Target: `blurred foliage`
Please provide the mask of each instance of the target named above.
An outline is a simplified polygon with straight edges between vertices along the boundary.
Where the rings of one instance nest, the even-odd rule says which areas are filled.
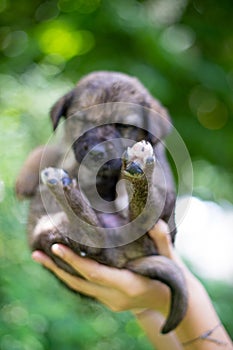
[[[47,116],[49,108],[56,99],[71,88],[82,75],[94,70],[116,70],[137,76],[148,88],[169,109],[175,125],[190,151],[195,175],[194,194],[209,200],[233,202],[232,174],[233,144],[232,140],[233,80],[233,42],[232,1],[168,0],[111,0],[18,0],[0,0],[0,88],[1,115],[0,122],[0,155],[1,159],[0,178],[0,235],[0,264],[1,268],[0,283],[0,348],[4,350],[25,349],[35,350],[48,349],[152,349],[128,313],[113,314],[97,304],[89,304],[60,287],[53,277],[31,261],[25,236],[25,225],[27,213],[27,203],[17,203],[12,190],[16,174],[29,151],[36,145],[47,141],[51,131]],[[230,287],[215,284],[207,285],[219,313],[232,336],[232,295]]]
[[[130,349],[152,349],[148,343],[136,323],[128,313],[116,314],[112,313],[96,302],[87,301],[79,296],[72,293],[61,286],[57,279],[32,261],[25,239],[25,229],[23,220],[26,216],[27,205],[19,206],[13,196],[12,191],[6,190],[6,197],[1,208],[1,220],[0,267],[1,271],[0,278],[0,350],[49,350],[53,349],[64,350],[80,349],[85,350],[95,350],[122,349],[126,347]]]

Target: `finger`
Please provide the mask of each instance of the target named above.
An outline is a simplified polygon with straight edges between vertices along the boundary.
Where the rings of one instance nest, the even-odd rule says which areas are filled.
[[[60,268],[46,255],[40,251],[34,251],[32,254],[32,258],[37,262],[41,263],[41,264],[52,272],[70,288],[80,293],[85,294],[92,297],[96,297],[100,292],[99,290],[99,286],[97,286],[90,282],[76,276],[74,276],[65,271]]]
[[[174,256],[173,249],[169,232],[169,228],[167,224],[162,220],[159,220],[157,223],[149,232],[150,237],[153,239],[158,249],[159,254],[163,255],[169,258],[173,258]]]
[[[103,270],[105,266],[101,265],[97,262],[91,259],[81,257],[66,246],[65,246],[61,244],[54,244],[51,248],[52,252],[68,264],[76,271],[82,276],[86,279],[93,282],[100,282],[102,279],[103,272],[101,271]]]
[[[81,293],[96,299],[104,304],[108,307],[113,311],[122,311],[128,309],[127,304],[122,303],[122,294],[113,289],[106,287],[93,284],[95,283],[90,282],[78,277],[73,276],[59,268],[50,258],[40,251],[36,251],[32,253],[32,258],[36,261],[40,263],[52,272],[62,281],[70,288],[77,292]]]
[[[73,267],[76,271],[86,279],[91,282],[105,287],[117,289],[121,291],[124,291],[132,289],[132,282],[135,288],[135,274],[128,270],[124,269],[119,269],[107,266],[99,263],[93,260],[81,257],[75,254],[72,250],[65,246],[60,244],[54,244],[52,247],[52,252],[61,258],[67,263]],[[142,277],[138,275],[138,285],[140,285]]]
[[[52,261],[46,254],[41,251],[37,250],[38,251],[34,251],[31,256],[33,260],[42,264],[45,266],[50,264],[50,261],[52,264]]]

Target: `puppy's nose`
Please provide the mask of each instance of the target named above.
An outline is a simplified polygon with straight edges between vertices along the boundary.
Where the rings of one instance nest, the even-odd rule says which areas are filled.
[[[98,145],[96,146],[90,150],[89,154],[91,158],[95,161],[102,160],[104,158],[105,154],[105,150],[103,145]]]

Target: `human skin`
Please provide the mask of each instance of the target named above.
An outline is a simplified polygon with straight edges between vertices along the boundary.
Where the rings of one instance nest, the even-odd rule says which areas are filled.
[[[204,287],[188,269],[183,263],[177,255],[171,243],[167,224],[160,220],[149,233],[156,245],[160,254],[165,256],[171,259],[177,263],[183,271],[189,291],[189,300],[187,312],[183,320],[175,330],[166,335],[160,334],[160,330],[168,312],[170,300],[170,292],[167,286],[159,282],[139,275],[125,269],[119,269],[106,266],[89,259],[81,257],[73,253],[69,248],[59,244],[53,244],[52,249],[53,253],[60,257],[74,268],[83,278],[76,277],[69,274],[56,266],[50,258],[40,251],[33,252],[32,256],[34,260],[42,264],[56,275],[71,288],[80,293],[93,297],[105,305],[113,311],[119,312],[120,311],[130,310],[135,317],[155,348],[159,350],[177,349],[206,350],[233,349],[231,339],[222,325],[218,316]],[[189,341],[198,338],[206,332],[212,330],[211,334],[204,339],[200,339],[187,343]]]

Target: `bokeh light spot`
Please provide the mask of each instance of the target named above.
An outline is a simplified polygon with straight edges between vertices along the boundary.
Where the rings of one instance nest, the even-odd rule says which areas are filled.
[[[201,86],[196,86],[192,91],[190,95],[189,101],[190,107],[193,112],[197,117],[199,121],[205,128],[213,130],[221,129],[227,123],[228,117],[228,111],[224,103],[218,100],[217,95]]]
[[[5,55],[5,56],[10,57],[14,57],[18,56],[24,52],[28,45],[28,36],[26,32],[22,31],[15,31],[8,34],[7,34],[3,42],[2,48]]]
[[[198,119],[201,124],[205,127],[212,130],[221,129],[226,123],[228,119],[228,113],[227,109],[223,103],[218,101],[216,105],[212,110],[204,112],[200,110],[197,114]]]
[[[94,45],[94,37],[92,33],[88,31],[84,30],[74,30],[69,26],[65,23],[61,22],[54,22],[46,26],[44,30],[40,33],[39,38],[39,43],[42,51],[50,56],[52,54],[59,55],[67,60],[77,55],[82,55],[86,53],[91,50]]]
[[[7,7],[8,3],[7,5],[7,0],[1,0],[0,3],[0,13],[4,11]]]
[[[170,25],[178,21],[184,12],[187,5],[187,0],[159,0],[155,1],[151,0],[144,3],[147,8],[148,16],[150,21],[152,22],[155,27],[165,27]]]
[[[44,21],[54,19],[59,14],[59,10],[57,6],[55,1],[46,1],[38,6],[37,11],[36,9],[35,17],[37,21]]]
[[[77,10],[77,11],[81,13],[88,14],[94,12],[99,6],[101,2],[100,0],[79,0],[75,1],[67,0],[59,0],[58,5],[59,9],[60,9],[64,12],[72,12]]]
[[[119,326],[118,325],[116,321],[111,317],[104,314],[100,314],[93,322],[92,325],[96,332],[100,334],[106,336],[113,336],[117,331]]]
[[[76,1],[76,9],[81,13],[90,13],[95,11],[100,4],[100,0],[80,0]]]
[[[177,53],[182,52],[188,49],[194,44],[195,40],[195,34],[192,30],[192,29],[186,26],[182,25],[178,24],[180,25],[173,25],[165,29],[162,34],[160,38],[161,44],[166,50],[173,53]]]

